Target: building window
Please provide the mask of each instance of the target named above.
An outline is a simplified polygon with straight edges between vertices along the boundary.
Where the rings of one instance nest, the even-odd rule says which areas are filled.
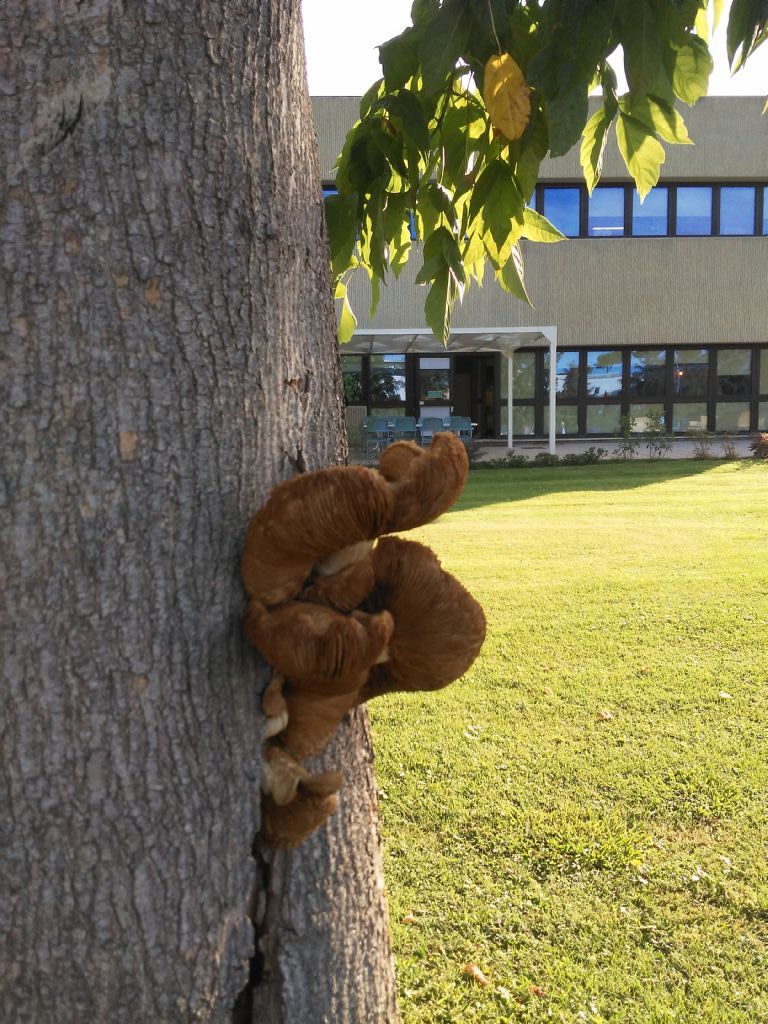
[[[681,398],[702,398],[707,395],[708,373],[708,351],[703,348],[693,350],[675,350],[674,355],[674,396]]]
[[[579,393],[579,351],[557,351],[555,382],[556,394],[564,400],[577,400]],[[545,356],[545,393],[549,392],[549,352]]]
[[[641,203],[637,189],[633,189],[632,212],[632,235],[637,236],[663,236],[668,234],[668,201],[669,191],[666,186],[655,186]]]
[[[556,412],[556,430],[558,434],[565,435],[571,435],[578,434],[578,407],[558,404]]]
[[[514,404],[514,396],[513,399],[513,433],[516,435],[533,435],[535,432],[535,407],[531,405],[523,406],[518,406]]]
[[[664,418],[664,405],[655,403],[638,403],[629,405],[629,412],[630,420],[633,421],[632,430],[635,432],[644,432],[650,430]]]
[[[673,410],[673,431],[680,432],[707,430],[707,404],[703,403],[675,403]]]
[[[677,196],[676,233],[683,236],[708,235],[712,234],[712,186],[678,186],[676,192]]]
[[[722,186],[720,190],[720,216],[719,231],[721,235],[751,235],[755,233],[755,218],[756,190],[754,186]]]
[[[513,356],[513,403],[520,399],[535,399],[536,360],[536,356],[534,352],[515,352]],[[507,398],[506,390],[502,394],[502,398]]]
[[[588,200],[588,212],[587,235],[594,237],[623,236],[625,232],[624,221],[624,187],[602,186],[595,188]]]
[[[543,191],[543,214],[562,234],[571,237],[578,237],[580,233],[580,221],[581,191],[580,187],[556,187],[544,186]]]
[[[727,402],[716,404],[716,431],[750,431],[750,402]]]
[[[620,396],[622,391],[622,355],[620,351],[591,351],[587,353],[586,380],[586,393],[588,398],[611,397]]]
[[[355,405],[364,404],[363,375],[363,357],[358,355],[341,355],[342,374],[345,400],[346,405]]]
[[[449,357],[421,357],[419,363],[419,399],[422,404],[436,403],[443,404],[450,401],[450,362]]]
[[[768,402],[760,402],[758,412],[758,420],[757,429],[761,431],[768,431]]]
[[[586,430],[588,434],[618,434],[620,427],[621,406],[617,404],[602,404],[600,405],[588,405],[587,410]]]
[[[385,403],[405,403],[406,391],[405,357],[400,355],[372,355],[370,359],[370,384],[371,404],[381,405]]]
[[[751,351],[747,349],[720,349],[717,353],[717,394],[722,397],[739,397],[750,396],[752,392],[751,359]]]
[[[768,348],[761,348],[759,352],[760,367],[759,386],[759,395],[768,395]]]
[[[768,186],[763,188],[763,214],[762,231],[763,235],[768,235]]]
[[[661,349],[631,351],[630,359],[629,395],[633,397],[663,397],[666,393],[666,350]]]

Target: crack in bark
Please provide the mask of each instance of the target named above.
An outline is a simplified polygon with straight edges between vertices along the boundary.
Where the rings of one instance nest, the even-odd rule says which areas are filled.
[[[65,141],[66,138],[72,134],[83,116],[84,104],[83,94],[81,92],[77,109],[72,117],[68,117],[66,113],[66,108],[63,104],[61,114],[59,121],[58,128],[59,134],[52,144],[45,152],[50,153]]]
[[[270,866],[259,850],[258,840],[254,840],[252,855],[256,864],[256,871],[248,915],[253,926],[254,942],[254,952],[249,961],[249,972],[247,981],[236,997],[231,1016],[232,1024],[252,1024],[254,990],[263,982],[265,971],[265,958],[262,947],[262,938],[266,931],[266,895],[269,890],[270,874]]]

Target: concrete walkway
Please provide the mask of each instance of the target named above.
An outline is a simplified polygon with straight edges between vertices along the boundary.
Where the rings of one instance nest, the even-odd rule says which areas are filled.
[[[608,458],[615,457],[618,439],[594,438],[581,438],[577,439],[557,438],[556,445],[556,453],[560,456],[570,453],[581,454],[589,448],[601,448],[608,452]],[[752,439],[750,435],[741,435],[737,437],[715,436],[708,445],[710,458],[720,459],[725,457],[724,444],[732,444],[737,458],[747,458],[752,456],[749,446]],[[690,459],[695,457],[696,450],[701,448],[701,441],[689,438],[674,438],[671,443],[671,449],[662,457],[670,459]],[[547,439],[515,440],[512,454],[525,456],[532,461],[539,452],[549,452]],[[508,454],[506,442],[492,442],[487,444],[477,441],[481,460],[503,458]],[[634,459],[649,459],[649,453],[646,443],[642,441]]]

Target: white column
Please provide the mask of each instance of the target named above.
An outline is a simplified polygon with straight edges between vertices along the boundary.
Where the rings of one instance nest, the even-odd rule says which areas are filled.
[[[509,349],[507,355],[508,379],[508,408],[507,412],[508,426],[508,451],[513,451],[513,350]]]
[[[550,385],[549,400],[549,450],[550,454],[556,454],[556,366],[557,344],[557,328],[553,327],[544,332],[549,341],[549,352],[550,366],[549,381]]]

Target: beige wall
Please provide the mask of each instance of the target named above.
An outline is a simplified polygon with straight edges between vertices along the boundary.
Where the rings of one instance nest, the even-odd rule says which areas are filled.
[[[722,238],[636,238],[570,239],[554,245],[525,245],[526,279],[534,310],[503,292],[489,274],[483,289],[471,289],[455,316],[454,326],[479,327],[557,325],[559,345],[663,343],[738,343],[768,341],[768,237]],[[705,99],[684,114],[696,146],[668,146],[664,174],[668,179],[747,179],[768,181],[768,118],[759,116],[764,102],[761,98],[720,97]],[[351,286],[351,299],[360,327],[425,329],[423,307],[426,291],[412,283],[421,261],[416,246],[411,263],[398,280],[382,290],[382,299],[374,320],[368,320],[369,293],[366,280],[360,273]],[[358,99],[320,98],[314,100],[324,178],[333,178],[330,168],[356,115]],[[545,165],[544,177],[560,179],[582,178],[576,152]],[[605,177],[628,178],[615,147],[606,156]]]

